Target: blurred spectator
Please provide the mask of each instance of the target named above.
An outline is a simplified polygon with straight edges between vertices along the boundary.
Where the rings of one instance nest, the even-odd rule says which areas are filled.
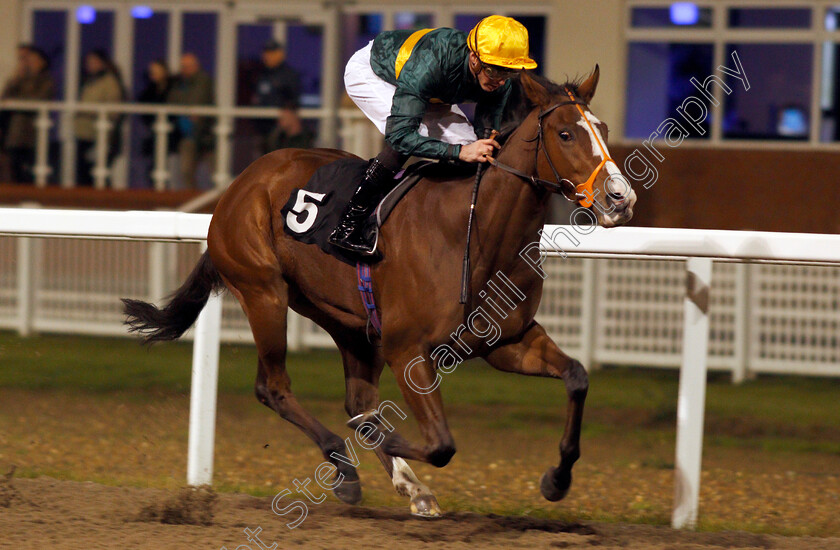
[[[214,146],[212,119],[207,117],[187,116],[178,116],[175,120],[175,136],[173,140],[177,145],[181,183],[188,188],[196,188],[196,169],[201,158],[212,151]],[[197,57],[191,53],[185,53],[181,59],[180,73],[175,79],[168,95],[168,103],[179,105],[211,105],[214,101],[213,83],[209,75],[203,70]]]
[[[7,178],[16,183],[30,183],[34,181],[33,167],[35,160],[36,131],[35,126],[36,113],[11,110],[0,112],[0,138],[9,168]],[[1,99],[20,100],[52,100],[56,89],[49,71],[49,59],[43,51],[33,46],[22,44],[18,46],[17,66],[13,75],[4,86]]]
[[[160,104],[166,103],[172,86],[172,78],[166,63],[162,60],[155,60],[149,64],[145,73],[146,85],[142,92],[138,95],[137,101],[141,103]],[[140,118],[147,131],[141,142],[141,155],[149,170],[153,170],[154,164],[155,140],[154,125],[157,118],[153,115],[144,115]],[[175,152],[175,145],[171,139],[169,145],[170,152]]]
[[[311,130],[304,125],[300,117],[296,111],[286,110],[282,110],[276,126],[269,136],[267,152],[278,149],[285,148],[312,148],[315,136]]]
[[[275,41],[270,41],[264,45],[262,56],[263,67],[257,80],[253,102],[256,106],[281,108],[277,120],[263,119],[256,119],[256,129],[260,137],[259,146],[261,155],[276,149],[286,147],[311,147],[313,136],[302,123],[297,112],[301,90],[300,75],[286,63],[286,53],[283,45]]]
[[[111,103],[123,101],[126,97],[125,90],[119,71],[104,50],[95,50],[88,53],[83,60],[85,73],[80,94],[80,103]],[[77,185],[90,186],[94,181],[92,172],[95,165],[97,128],[96,130],[97,113],[84,112],[76,114],[75,125],[75,135],[77,139],[77,150],[76,179]],[[107,116],[112,125],[109,131],[107,149],[107,167],[110,165],[121,149],[121,127],[123,116],[114,114]]]

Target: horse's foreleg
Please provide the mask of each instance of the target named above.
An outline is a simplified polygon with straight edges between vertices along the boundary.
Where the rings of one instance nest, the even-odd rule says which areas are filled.
[[[448,427],[438,386],[439,382],[430,357],[424,351],[414,350],[413,352],[403,353],[388,361],[404,399],[413,412],[426,443],[423,447],[410,443],[394,431],[386,435],[382,447],[388,455],[426,462],[437,467],[444,467],[456,452],[454,441]]]
[[[382,427],[377,414],[379,403],[378,383],[384,362],[372,347],[354,352],[345,347],[340,346],[345,368],[346,394],[345,409],[352,419],[347,423],[354,428],[366,421],[378,427],[377,431],[381,433]],[[390,477],[397,493],[410,498],[410,509],[412,514],[427,517],[441,516],[441,510],[435,497],[428,487],[419,480],[404,459],[388,455],[380,445],[375,447],[374,451]],[[368,440],[376,441],[381,437],[378,433],[369,433]]]
[[[550,501],[560,500],[567,494],[572,480],[571,472],[573,464],[580,456],[580,435],[584,404],[588,389],[588,376],[580,362],[565,355],[548,336],[540,325],[535,322],[522,336],[520,340],[494,349],[485,359],[497,370],[535,376],[562,378],[565,384],[568,400],[566,422],[563,437],[560,444],[560,462],[558,467],[551,467],[542,477],[540,487],[543,496]]]

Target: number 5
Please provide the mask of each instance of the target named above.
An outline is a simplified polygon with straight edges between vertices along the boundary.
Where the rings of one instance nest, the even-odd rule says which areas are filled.
[[[309,230],[316,220],[318,213],[318,209],[317,205],[324,199],[325,194],[319,193],[315,193],[299,189],[295,204],[288,213],[286,219],[286,223],[291,230],[297,233],[303,233]],[[301,214],[305,214],[305,218],[301,221],[297,218]],[[315,202],[305,202],[309,196]]]

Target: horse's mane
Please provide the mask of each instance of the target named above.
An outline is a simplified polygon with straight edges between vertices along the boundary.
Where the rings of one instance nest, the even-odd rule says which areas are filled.
[[[513,83],[513,87],[503,114],[500,130],[500,140],[505,140],[524,120],[536,106],[527,97],[520,80],[516,79]],[[560,85],[544,77],[529,72],[530,77],[545,88],[553,95],[565,94],[566,89],[578,96],[578,88],[584,79],[568,80]]]

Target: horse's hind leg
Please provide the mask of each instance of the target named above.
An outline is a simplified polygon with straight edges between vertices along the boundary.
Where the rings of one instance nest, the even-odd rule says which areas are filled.
[[[286,322],[288,302],[288,286],[279,277],[269,285],[262,284],[257,287],[236,288],[235,293],[242,303],[252,329],[259,355],[258,370],[255,386],[256,398],[300,429],[319,446],[325,459],[337,468],[336,478],[343,474],[344,480],[333,489],[333,493],[345,503],[356,504],[361,500],[361,489],[357,472],[354,466],[345,461],[337,460],[334,455],[348,456],[344,441],[337,435],[330,431],[300,405],[290,388],[290,379],[286,370]]]
[[[372,345],[366,344],[356,345],[352,352],[350,347],[339,346],[344,363],[346,387],[346,395],[345,408],[351,419],[348,423],[351,427],[355,428],[365,422],[372,422],[379,426],[380,431],[387,431],[385,425],[394,426],[389,422],[383,421],[381,415],[388,409],[380,408],[378,388],[380,375],[385,362]],[[401,458],[387,455],[380,444],[373,449],[390,477],[397,493],[410,498],[410,509],[412,514],[427,517],[441,516],[441,510],[435,497],[428,487],[419,480],[407,463]]]

